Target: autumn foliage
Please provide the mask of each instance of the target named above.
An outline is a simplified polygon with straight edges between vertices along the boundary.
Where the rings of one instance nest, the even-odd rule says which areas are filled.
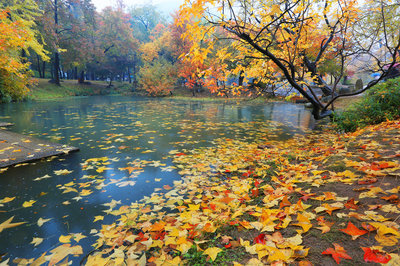
[[[30,48],[32,48],[45,57],[41,45],[40,46],[35,38],[35,33],[32,29],[32,23],[21,19],[12,21],[10,18],[11,12],[6,9],[1,9],[0,12],[0,100],[16,100],[20,99],[27,94],[29,85],[32,81],[30,80],[29,67],[30,64],[26,61],[26,58],[21,58],[21,54],[24,49],[26,51]]]

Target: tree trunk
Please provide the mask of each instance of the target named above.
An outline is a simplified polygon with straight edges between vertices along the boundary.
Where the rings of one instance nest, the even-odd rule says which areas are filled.
[[[37,56],[37,64],[39,76],[39,78],[43,78],[41,70],[40,58],[38,54]]]
[[[130,67],[128,66],[127,70],[128,76],[128,80],[131,85],[132,81],[130,71]]]
[[[42,73],[44,73],[42,75],[44,79],[45,77],[45,75],[46,63],[47,62],[43,61]]]
[[[84,76],[85,73],[83,69],[80,74],[80,76],[78,80],[78,83],[82,83],[80,84],[84,83],[85,79],[85,74]]]
[[[56,49],[54,53],[54,82],[56,85],[60,85],[60,72],[59,74],[60,68],[60,62],[59,58],[58,47],[54,48]],[[57,0],[54,0],[54,15],[55,27],[56,27],[55,31],[56,37],[58,34],[58,5]]]
[[[244,76],[243,75],[243,71],[240,71],[239,76],[238,84],[239,83],[238,85],[241,86],[243,85]]]

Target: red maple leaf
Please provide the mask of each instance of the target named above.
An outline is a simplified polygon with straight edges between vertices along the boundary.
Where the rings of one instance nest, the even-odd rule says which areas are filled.
[[[267,235],[260,233],[262,234],[260,234],[256,237],[254,239],[254,243],[265,244],[266,244],[265,236]]]
[[[364,261],[367,262],[371,262],[382,263],[386,264],[387,263],[391,260],[391,256],[390,255],[375,249],[368,248],[364,247],[360,247],[363,249],[364,253]]]
[[[322,254],[328,255],[332,255],[333,258],[339,265],[341,257],[342,258],[351,260],[353,258],[349,256],[343,247],[336,243],[333,243],[335,249],[331,248],[329,248],[322,252]]]

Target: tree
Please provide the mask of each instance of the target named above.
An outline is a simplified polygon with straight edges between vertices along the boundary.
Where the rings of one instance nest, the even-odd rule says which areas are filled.
[[[123,79],[127,70],[130,79],[130,67],[135,63],[137,51],[139,47],[139,43],[133,35],[133,30],[129,22],[130,18],[130,15],[124,12],[122,8],[112,9],[111,7],[104,9],[100,15],[98,26],[97,34],[103,54],[102,62],[104,63],[103,71],[107,72],[111,82],[115,76],[119,75],[121,79]]]
[[[134,35],[140,42],[145,43],[151,41],[150,37],[153,30],[158,24],[165,24],[165,20],[163,16],[159,13],[154,5],[148,4],[143,6],[130,8],[128,12],[130,15],[130,21],[131,25],[134,30]]]
[[[345,70],[345,64],[351,57],[368,52],[373,58],[374,50],[363,47],[374,47],[380,39],[385,43],[385,52],[390,54],[390,60],[382,61],[379,69],[382,73],[381,78],[393,67],[397,59],[396,54],[400,44],[399,33],[393,30],[394,37],[389,41],[387,27],[389,18],[384,16],[385,12],[375,15],[382,30],[378,32],[382,38],[369,38],[364,41],[359,40],[359,46],[364,49],[354,49],[354,36],[357,29],[366,25],[356,22],[365,14],[354,1],[335,0],[315,1],[298,0],[290,1],[277,1],[273,0],[261,1],[235,0],[210,1],[206,0],[195,0],[182,6],[180,12],[181,18],[180,25],[186,24],[188,30],[184,37],[193,41],[194,45],[191,49],[191,60],[202,62],[208,55],[213,53],[214,46],[219,37],[216,33],[223,30],[231,41],[230,46],[235,48],[239,53],[234,59],[238,62],[245,60],[251,60],[249,67],[239,63],[233,70],[224,69],[226,74],[243,72],[245,77],[259,77],[263,75],[254,69],[267,69],[271,72],[275,72],[274,78],[268,81],[277,82],[284,79],[312,104],[314,118],[319,119],[331,115],[331,111],[326,109],[339,97],[324,80],[322,67],[334,58],[339,58],[339,78]],[[316,94],[315,85],[320,89],[325,96],[333,96],[332,100],[327,103],[323,103]],[[219,57],[232,57],[227,50],[220,52]],[[370,88],[377,83],[373,82],[366,87]],[[398,6],[395,1],[388,1],[393,5]],[[393,29],[398,27],[398,22]]]
[[[38,33],[35,28],[34,17],[39,15],[39,11],[35,3],[29,0],[23,1],[10,1],[0,4],[0,93],[0,98],[2,101],[9,100],[15,100],[22,99],[28,91],[28,87],[31,82],[30,78],[29,65],[26,58],[32,50],[45,60],[49,59],[42,45],[37,40]]]
[[[143,66],[140,68],[139,77],[139,83],[150,96],[163,96],[171,94],[173,89],[177,82],[177,76],[176,65],[177,59],[174,55],[174,47],[172,44],[172,36],[170,30],[160,23],[153,29],[151,37],[149,37],[152,41],[141,45],[140,49],[142,61],[144,62]]]

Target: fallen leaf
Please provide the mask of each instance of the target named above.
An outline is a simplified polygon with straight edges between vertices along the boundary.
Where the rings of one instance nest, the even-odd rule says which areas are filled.
[[[51,220],[52,218],[47,219],[39,218],[37,222],[38,226],[40,227],[45,223]]]
[[[11,223],[12,219],[13,221],[14,216],[13,216],[4,222],[0,224],[0,232],[1,232],[5,229],[12,228],[23,224],[27,222]]]
[[[52,254],[52,255],[49,262],[49,266],[55,265],[57,263],[69,255],[79,255],[83,254],[83,252],[82,247],[78,245],[76,246],[72,246],[72,248],[70,244],[66,244],[59,246],[49,252],[53,253]]]
[[[364,253],[364,261],[367,262],[373,262],[386,264],[387,263],[391,260],[391,256],[388,254],[384,252],[378,250],[365,247],[360,247],[363,249]]]
[[[40,238],[34,237],[32,241],[30,243],[35,245],[33,246],[36,246],[42,243],[43,242],[43,238]]]
[[[344,229],[338,229],[341,231],[352,236],[353,241],[354,240],[360,236],[365,234],[369,232],[368,231],[359,229],[355,225],[350,222],[348,222],[348,224],[346,228]]]
[[[215,260],[217,256],[217,255],[223,250],[217,247],[213,247],[211,248],[207,248],[203,253],[207,255],[209,255],[213,262]]]
[[[29,201],[25,201],[22,206],[25,208],[30,207],[36,202],[35,200],[31,200]]]
[[[353,258],[349,256],[343,247],[336,243],[333,243],[333,244],[335,248],[329,248],[322,252],[322,254],[327,255],[331,255],[335,261],[339,264],[341,259],[342,258],[351,260]]]
[[[59,242],[64,243],[69,243],[72,236],[73,235],[66,235],[68,236],[61,235],[59,238]]]
[[[56,170],[53,172],[57,175],[66,175],[71,173],[74,171],[70,171],[66,169],[62,169],[60,170]]]

